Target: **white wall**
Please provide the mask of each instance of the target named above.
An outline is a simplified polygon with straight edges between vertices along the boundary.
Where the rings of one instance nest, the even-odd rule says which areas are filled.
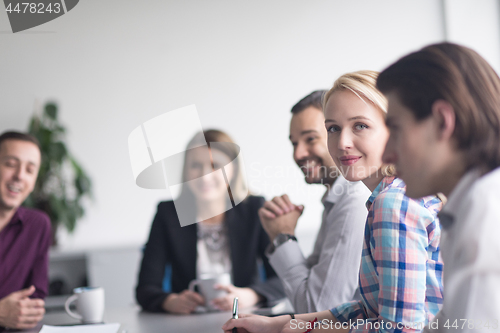
[[[492,66],[498,72],[500,69],[500,0],[481,0],[477,1],[465,0],[444,0],[444,16],[446,40],[468,46],[480,53]]]
[[[35,106],[52,99],[59,103],[62,120],[69,130],[68,139],[70,148],[92,176],[96,200],[88,206],[87,213],[72,236],[62,234],[60,241],[62,248],[90,248],[144,243],[158,202],[167,199],[168,193],[158,190],[145,190],[135,186],[128,155],[127,138],[132,129],[154,116],[190,104],[196,104],[204,128],[216,127],[227,131],[242,148],[251,185],[254,191],[269,198],[287,191],[294,202],[306,204],[306,210],[299,223],[299,239],[308,253],[320,220],[321,207],[319,200],[323,192],[322,186],[308,186],[294,164],[288,134],[291,105],[314,89],[329,87],[337,76],[348,71],[363,69],[380,70],[405,53],[444,39],[443,4],[439,0],[273,1],[155,1],[85,0],[63,17],[25,32],[12,34],[4,10],[0,14],[0,131],[12,128],[24,130]]]

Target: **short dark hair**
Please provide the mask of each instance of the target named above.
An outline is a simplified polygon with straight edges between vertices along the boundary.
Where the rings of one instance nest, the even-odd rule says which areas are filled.
[[[0,148],[2,144],[2,143],[7,140],[19,140],[34,143],[38,148],[41,151],[39,140],[31,134],[14,131],[5,131],[7,132],[3,132],[0,136]]]
[[[442,99],[451,104],[455,112],[456,124],[453,136],[457,143],[458,149],[466,154],[467,168],[483,167],[490,171],[500,165],[500,79],[497,74],[484,58],[470,48],[450,43],[440,43],[425,47],[400,59],[380,73],[377,82],[378,89],[385,94],[393,92],[398,96],[402,104],[409,108],[417,121],[427,118],[432,112],[432,106],[436,100]]]
[[[296,114],[311,106],[316,108],[320,110],[322,110],[322,101],[324,94],[328,91],[326,90],[316,90],[309,94],[303,98],[292,107],[291,112],[292,114]]]

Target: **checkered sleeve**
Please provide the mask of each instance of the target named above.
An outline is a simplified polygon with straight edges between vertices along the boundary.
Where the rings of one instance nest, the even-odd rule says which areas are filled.
[[[337,320],[341,322],[351,322],[359,320],[363,320],[367,319],[367,315],[365,311],[364,312],[364,307],[362,301],[350,301],[352,302],[345,303],[337,307],[330,310]]]
[[[383,333],[396,332],[420,332],[424,327],[426,319],[427,257],[428,237],[427,226],[435,221],[430,211],[417,201],[407,198],[401,188],[391,188],[386,191],[382,191],[376,198],[370,208],[373,220],[367,227],[363,255],[368,256],[373,264],[372,275],[360,273],[360,286],[365,294],[370,294],[370,290],[378,289],[378,297],[372,302],[367,302],[365,297],[361,302],[354,302],[332,309],[332,313],[340,322],[356,320],[356,326],[350,331],[355,332],[379,332]],[[362,260],[362,265],[366,264],[366,260]]]

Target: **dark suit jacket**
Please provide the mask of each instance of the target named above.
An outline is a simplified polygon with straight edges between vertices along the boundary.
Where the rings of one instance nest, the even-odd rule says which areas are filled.
[[[172,264],[172,292],[178,293],[188,288],[189,282],[196,278],[197,242],[197,223],[181,228],[173,201],[160,202],[152,226],[149,239],[146,245],[139,275],[139,281],[136,290],[136,297],[138,302],[144,310],[157,312],[164,311],[161,306],[168,293],[163,291],[162,286],[166,264]],[[250,196],[241,203],[225,213],[225,222],[227,226],[232,268],[233,284],[238,287],[250,287],[270,301],[285,297],[282,285],[264,253],[266,248],[269,243],[269,239],[262,227],[257,212],[265,201],[263,197]],[[257,264],[259,257],[263,262],[267,278],[266,282],[260,282]],[[195,216],[193,211],[193,222]]]

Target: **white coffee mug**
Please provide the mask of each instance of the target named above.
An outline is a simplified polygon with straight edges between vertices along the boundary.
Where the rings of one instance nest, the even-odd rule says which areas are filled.
[[[196,285],[199,291],[205,299],[205,306],[210,310],[218,310],[211,306],[210,302],[214,299],[222,297],[227,295],[227,291],[214,289],[215,284],[224,285],[231,285],[231,279],[230,274],[226,273],[216,276],[201,276],[200,279],[192,280],[189,284],[189,290],[194,291]]]
[[[72,317],[81,320],[83,324],[98,323],[103,322],[104,308],[105,304],[104,293],[104,289],[100,287],[81,287],[73,290],[74,294],[67,299],[65,303],[65,311]],[[70,310],[70,304],[76,300],[76,313]]]

